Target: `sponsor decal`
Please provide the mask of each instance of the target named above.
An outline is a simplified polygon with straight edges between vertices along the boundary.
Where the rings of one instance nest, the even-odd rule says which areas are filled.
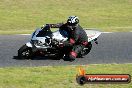
[[[88,83],[88,84],[90,83],[94,84],[93,83],[101,84],[106,83],[110,84],[113,83],[130,83],[131,81],[131,76],[128,74],[86,74],[84,68],[83,70],[80,66],[79,70],[79,74],[76,75],[76,80],[78,84],[82,85]]]

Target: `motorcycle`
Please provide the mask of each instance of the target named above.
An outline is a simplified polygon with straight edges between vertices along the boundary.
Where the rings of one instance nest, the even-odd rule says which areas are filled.
[[[36,56],[53,56],[55,58],[60,59],[64,57],[66,53],[61,51],[64,49],[62,48],[57,47],[57,46],[65,41],[67,41],[68,37],[67,33],[66,32],[66,31],[59,29],[57,31],[53,32],[50,30],[42,30],[42,28],[38,28],[32,33],[30,41],[25,44],[21,47],[20,48],[18,51],[18,57],[21,59],[31,59],[35,57]],[[92,47],[92,43],[93,41],[97,44],[98,44],[97,39],[101,34],[101,32],[94,30],[85,30],[87,34],[88,38],[88,45],[79,53],[77,57],[82,57],[88,54],[90,51]]]

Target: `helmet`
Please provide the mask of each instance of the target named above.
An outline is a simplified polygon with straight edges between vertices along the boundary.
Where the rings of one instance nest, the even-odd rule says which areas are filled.
[[[76,27],[77,26],[79,22],[79,18],[76,16],[69,16],[68,21],[67,19],[67,23],[69,26]]]

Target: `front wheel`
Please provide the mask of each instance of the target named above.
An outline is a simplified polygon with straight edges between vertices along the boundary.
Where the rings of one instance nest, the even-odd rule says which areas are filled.
[[[18,57],[21,59],[32,59],[33,53],[32,54],[32,49],[29,47],[25,45],[23,45],[18,51]]]

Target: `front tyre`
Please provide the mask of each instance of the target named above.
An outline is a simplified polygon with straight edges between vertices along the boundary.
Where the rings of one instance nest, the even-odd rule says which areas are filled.
[[[32,59],[33,53],[31,48],[25,45],[23,45],[18,51],[18,57],[21,59]]]

